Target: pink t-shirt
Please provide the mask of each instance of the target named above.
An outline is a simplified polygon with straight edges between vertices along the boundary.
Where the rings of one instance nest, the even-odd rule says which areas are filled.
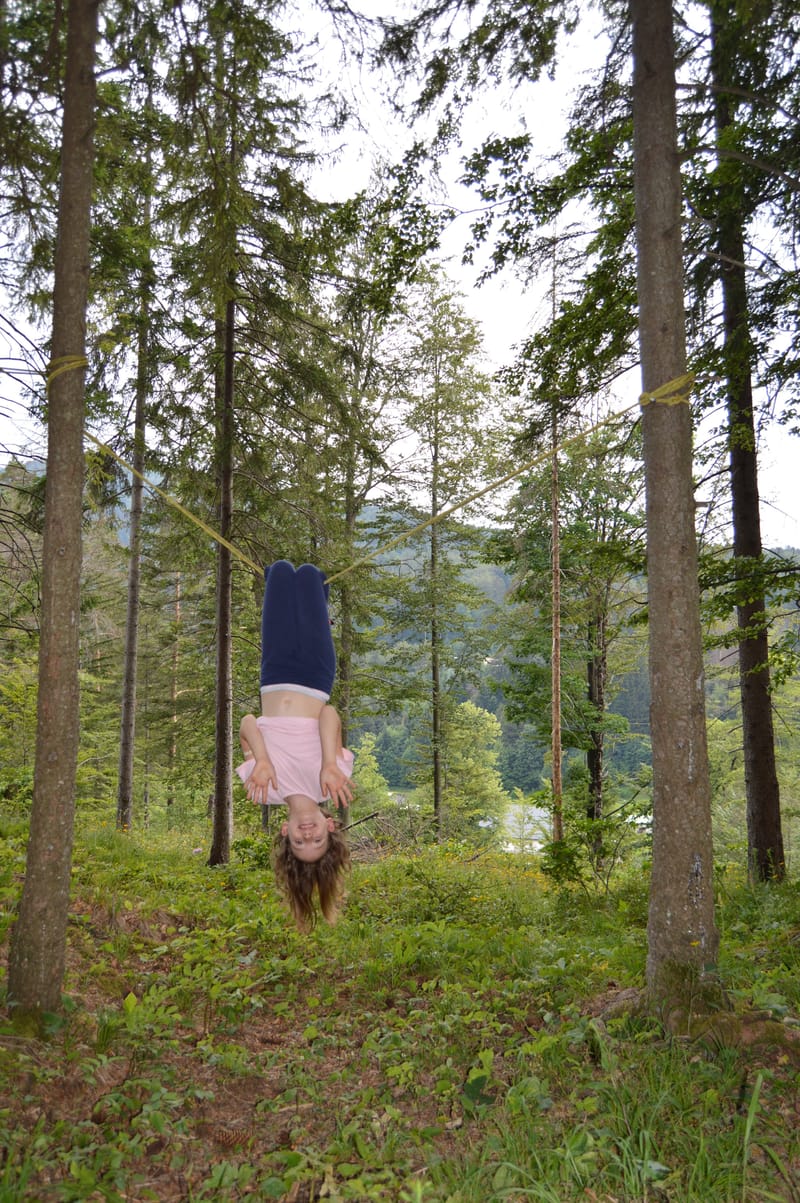
[[[283,803],[287,796],[297,794],[322,802],[320,779],[322,755],[318,719],[308,717],[260,717],[256,720],[277,776],[278,790],[268,787],[267,806]],[[350,749],[343,749],[337,760],[338,766],[348,778],[352,775],[354,756]],[[252,774],[255,758],[249,758],[235,769],[242,781],[246,782]]]

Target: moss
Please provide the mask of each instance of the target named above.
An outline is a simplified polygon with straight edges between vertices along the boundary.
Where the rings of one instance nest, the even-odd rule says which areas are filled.
[[[763,1052],[774,1052],[800,1066],[800,1031],[763,1014],[751,1012],[740,1014],[720,1012],[714,1015],[696,1016],[689,1025],[689,1035],[691,1039],[714,1049],[727,1048],[735,1049],[756,1048]]]
[[[662,1021],[666,1029],[674,1035],[691,1037],[693,1031],[707,1019],[732,1010],[730,1001],[717,975],[703,972],[696,966],[672,962],[660,965],[656,981],[649,984],[648,993],[651,1009]]]

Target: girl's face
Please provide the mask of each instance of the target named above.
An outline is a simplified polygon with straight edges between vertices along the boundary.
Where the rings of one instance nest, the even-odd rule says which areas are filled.
[[[289,838],[289,845],[294,855],[302,861],[312,862],[321,858],[327,850],[329,843],[329,833],[334,830],[335,823],[333,818],[326,815],[316,806],[314,810],[297,817],[292,815],[281,826],[281,833]]]

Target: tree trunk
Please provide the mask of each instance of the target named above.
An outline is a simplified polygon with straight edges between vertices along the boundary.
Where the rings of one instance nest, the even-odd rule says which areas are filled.
[[[340,632],[340,658],[344,669],[338,682],[338,696],[342,726],[342,743],[347,748],[351,715],[351,676],[353,653],[353,591],[351,583],[346,576],[340,584],[339,609],[341,619]],[[345,828],[350,822],[350,805],[344,800],[336,804],[336,818]]]
[[[140,313],[137,355],[137,372],[132,461],[133,472],[129,529],[129,561],[123,680],[120,729],[120,745],[116,825],[123,830],[130,830],[133,819],[134,762],[136,719],[137,672],[139,632],[139,608],[141,568],[141,529],[143,506],[143,475],[145,464],[145,405],[148,383],[148,299],[143,295]],[[149,212],[144,219],[149,228]]]
[[[216,637],[217,641],[216,687],[215,784],[213,814],[213,835],[208,865],[229,863],[233,831],[232,706],[232,556],[228,547],[219,543],[217,547]],[[218,414],[217,446],[220,497],[219,510],[219,531],[225,540],[230,541],[233,505],[233,385],[235,303],[232,298],[227,301],[223,338],[224,344],[222,396]]]
[[[634,81],[633,94],[635,193],[640,346],[644,389],[650,394],[664,385],[681,399],[657,397],[643,408],[646,502],[653,790],[653,860],[648,927],[647,988],[654,1005],[684,1002],[706,967],[715,964],[719,939],[714,917],[713,856],[692,470],[692,429],[690,408],[677,382],[686,372],[681,223],[681,188],[676,134],[674,53],[671,0],[632,0]]]
[[[337,671],[337,698],[342,727],[342,743],[347,746],[351,723],[352,677],[354,642],[354,591],[351,577],[345,576],[340,583],[339,590],[340,640]],[[356,499],[355,478],[356,459],[354,447],[349,443],[346,449],[345,486],[345,545],[351,561],[355,558],[356,529],[358,512],[358,503]],[[350,806],[343,800],[336,808],[336,817],[343,826],[347,826],[350,819]]]
[[[766,606],[762,585],[753,585],[753,573],[762,558],[756,446],[752,385],[752,354],[742,228],[741,168],[738,163],[718,192],[718,236],[723,304],[724,337],[723,354],[727,383],[731,481],[734,570],[739,584],[737,606],[739,678],[742,714],[748,843],[748,866],[754,880],[784,879],[785,869],[779,790],[775,755]],[[719,43],[719,30],[712,19],[712,66],[717,144],[721,147],[732,124],[728,57]]]
[[[551,505],[551,626],[552,643],[551,664],[551,745],[552,767],[552,803],[553,809],[552,840],[561,842],[564,838],[563,815],[562,737],[561,720],[561,589],[559,487],[557,446],[558,439],[556,409],[554,403],[552,414]]]
[[[607,667],[606,624],[605,614],[592,616],[589,622],[588,636],[587,683],[590,712],[593,717],[587,754],[587,767],[589,779],[589,804],[587,817],[591,820],[600,820],[603,814],[604,734],[603,725],[606,707],[605,694]]]
[[[429,535],[431,664],[433,811],[437,838],[441,841],[444,836],[443,784],[443,728],[441,674],[441,634],[438,609],[439,569],[439,537],[438,526],[435,521],[430,527]],[[434,405],[431,444],[431,518],[436,518],[439,511],[440,400],[438,390],[438,363],[435,369],[437,378],[434,383]]]
[[[175,575],[174,628],[170,658],[170,733],[168,759],[168,792],[166,804],[169,809],[173,806],[175,799],[175,784],[177,760],[178,734],[178,713],[177,708],[180,630],[182,618],[181,605],[181,574],[178,570]]]
[[[85,341],[93,164],[93,137],[95,90],[94,66],[98,16],[97,0],[71,0],[68,10],[67,47],[57,245],[54,270],[52,357],[49,373],[48,450],[43,542],[42,599],[35,775],[25,878],[17,920],[11,935],[8,971],[8,1002],[17,1013],[39,1019],[43,1013],[60,1011],[65,961],[79,731],[79,638],[85,372]]]
[[[443,737],[441,671],[441,637],[437,604],[437,580],[439,556],[437,526],[433,525],[430,529],[431,609],[431,676],[432,698],[432,746],[433,768],[433,805],[434,819],[438,840],[444,837],[443,789]],[[436,489],[434,485],[434,505],[436,505]]]

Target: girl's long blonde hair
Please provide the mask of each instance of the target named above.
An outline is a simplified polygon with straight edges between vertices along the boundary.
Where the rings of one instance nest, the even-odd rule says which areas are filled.
[[[314,894],[316,890],[322,915],[328,923],[335,924],[343,902],[345,876],[350,866],[350,854],[345,834],[338,828],[330,832],[328,848],[319,860],[311,862],[300,861],[292,852],[288,836],[280,834],[276,837],[273,853],[273,864],[277,883],[300,930],[308,933],[316,925],[317,913],[314,903]]]

